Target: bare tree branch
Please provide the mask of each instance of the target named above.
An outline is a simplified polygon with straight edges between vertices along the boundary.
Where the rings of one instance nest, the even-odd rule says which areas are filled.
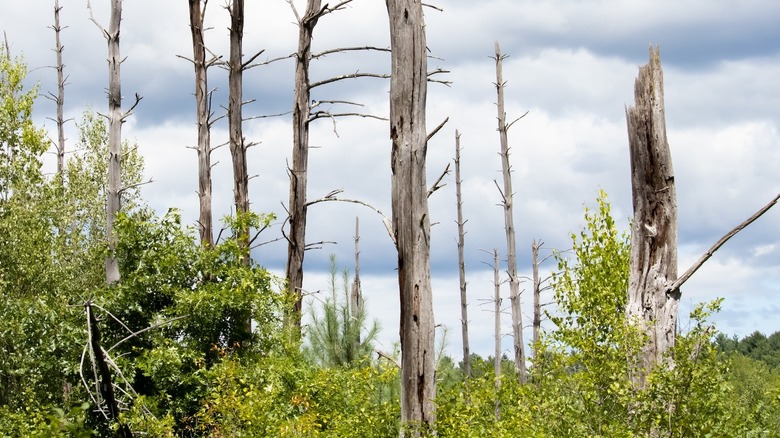
[[[726,242],[740,231],[748,226],[776,204],[780,198],[779,192],[770,202],[760,209],[750,217],[738,225],[722,237],[706,252],[701,256],[699,260],[695,263],[666,290],[668,294],[678,289]]]
[[[366,73],[354,72],[356,73],[342,75],[316,82],[310,84],[309,88],[312,89],[324,85],[347,79],[366,77],[380,78],[385,79],[390,78],[390,75],[386,74]]]
[[[445,184],[440,185],[441,182],[444,177],[450,173],[450,163],[448,163],[445,169],[434,183],[429,189],[427,195],[427,197],[429,197],[436,191],[444,186]]]

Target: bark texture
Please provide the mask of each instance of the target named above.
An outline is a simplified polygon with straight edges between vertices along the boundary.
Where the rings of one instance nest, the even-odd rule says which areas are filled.
[[[392,187],[392,218],[398,253],[398,270],[401,308],[400,329],[402,368],[401,418],[407,434],[419,436],[422,430],[431,430],[435,422],[435,373],[434,324],[430,275],[430,220],[428,210],[426,175],[427,134],[426,129],[427,59],[425,29],[422,5],[419,0],[386,0],[390,26],[391,53],[390,120]]]
[[[199,0],[189,0],[190,24],[193,49],[193,59],[195,82],[195,95],[198,136],[197,149],[198,158],[199,208],[199,217],[198,221],[200,242],[204,247],[214,247],[213,234],[212,195],[210,127],[210,114],[209,95],[207,74],[208,64],[204,39],[204,23],[206,3]]]
[[[307,181],[309,146],[310,101],[310,88],[309,69],[313,31],[321,14],[321,0],[308,0],[305,14],[299,21],[299,34],[298,47],[295,57],[296,62],[295,75],[295,88],[293,110],[293,137],[292,166],[289,170],[290,182],[289,214],[290,228],[288,239],[288,248],[286,268],[286,278],[289,290],[296,296],[293,311],[294,326],[299,337],[301,332],[303,269],[307,212]]]
[[[465,267],[465,258],[464,254],[465,234],[464,228],[465,222],[463,218],[462,205],[463,205],[461,188],[462,180],[460,172],[460,133],[456,131],[455,138],[455,176],[457,215],[458,237],[458,242],[457,246],[458,250],[461,317],[462,341],[464,370],[466,377],[471,377],[471,370],[470,351],[468,329],[468,318],[467,287]]]
[[[502,73],[502,61],[505,56],[501,54],[499,42],[495,42],[496,80],[498,117],[498,128],[500,139],[503,182],[502,201],[504,212],[507,247],[507,272],[509,277],[511,310],[513,335],[514,361],[519,382],[524,384],[526,371],[523,335],[522,328],[522,317],[520,297],[519,279],[517,271],[517,257],[513,207],[513,195],[510,160],[509,160],[508,129],[504,107],[504,83]]]
[[[669,290],[677,278],[677,217],[676,194],[671,156],[666,134],[662,71],[659,50],[651,47],[649,64],[641,67],[635,83],[635,106],[626,109],[630,154],[632,190],[634,214],[632,226],[627,312],[628,319],[641,326],[647,335],[647,342],[641,354],[640,368],[634,377],[634,383],[640,387],[644,386],[646,373],[661,361],[662,357],[675,343],[678,309],[680,294],[679,289]]]
[[[229,9],[231,19],[230,34],[230,51],[228,64],[229,70],[229,96],[228,109],[229,143],[233,167],[234,185],[234,200],[236,215],[239,220],[239,228],[237,232],[238,243],[243,252],[242,260],[245,265],[249,265],[250,261],[249,236],[249,225],[247,218],[249,211],[247,152],[242,126],[243,122],[242,110],[243,102],[243,50],[244,0],[232,0]]]

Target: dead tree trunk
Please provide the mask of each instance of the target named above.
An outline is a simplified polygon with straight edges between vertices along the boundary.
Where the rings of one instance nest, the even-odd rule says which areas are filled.
[[[507,246],[507,272],[509,277],[512,323],[514,342],[514,360],[518,379],[521,384],[525,381],[526,370],[522,326],[522,318],[519,285],[519,279],[517,271],[516,250],[516,243],[513,210],[513,197],[511,171],[511,166],[509,160],[509,150],[507,134],[509,127],[506,122],[506,114],[504,108],[504,88],[505,84],[502,77],[502,62],[505,56],[501,54],[499,43],[495,42],[497,104],[498,110],[498,129],[500,137],[503,181],[502,204],[504,210],[505,226]]]
[[[533,326],[533,347],[534,359],[538,358],[538,347],[540,339],[541,315],[541,304],[540,300],[541,290],[541,281],[539,275],[539,265],[538,254],[542,243],[535,240],[532,243],[532,271],[533,291],[534,303]]]
[[[288,237],[288,250],[286,268],[286,277],[289,290],[296,296],[293,310],[294,328],[300,337],[301,326],[303,271],[307,209],[307,178],[309,147],[310,95],[309,65],[311,58],[311,46],[314,28],[322,13],[321,0],[308,0],[305,15],[298,20],[299,33],[298,48],[295,57],[296,62],[295,77],[295,92],[293,110],[293,139],[292,166],[289,170],[290,184],[289,214],[290,230]]]
[[[392,174],[392,216],[398,254],[398,270],[401,308],[400,329],[402,368],[401,421],[412,436],[419,436],[421,431],[433,429],[435,421],[435,374],[434,323],[430,271],[430,219],[428,209],[426,178],[426,162],[427,134],[426,130],[427,58],[425,31],[422,3],[415,0],[388,0],[386,4],[389,18],[392,62],[390,93],[390,135],[392,142],[391,164]]]
[[[658,48],[650,48],[650,63],[641,67],[635,83],[635,106],[626,110],[630,151],[634,216],[632,224],[627,313],[629,320],[640,325],[647,336],[647,342],[641,353],[640,368],[634,378],[634,382],[639,388],[644,386],[646,373],[661,360],[663,355],[675,344],[680,289],[668,290],[677,278],[677,216],[676,193],[671,156],[666,134],[663,86],[663,77]]]
[[[355,246],[355,263],[354,278],[350,293],[350,299],[351,313],[353,317],[362,313],[363,311],[363,301],[360,276],[359,252],[359,217],[356,216],[355,225],[355,234],[354,238]],[[358,331],[354,344],[354,351],[358,351],[360,344],[360,332]]]
[[[238,219],[237,241],[242,253],[241,262],[247,267],[250,263],[249,230],[248,214],[249,210],[247,151],[242,127],[243,119],[242,113],[243,99],[243,73],[246,67],[243,63],[243,53],[242,49],[244,18],[244,0],[232,0],[228,8],[231,20],[230,33],[230,51],[228,64],[229,76],[229,97],[228,108],[229,144],[233,167],[235,212]]]
[[[134,105],[126,112],[122,112],[121,104],[122,100],[120,71],[122,62],[119,43],[122,7],[122,0],[112,0],[110,17],[108,29],[103,28],[94,17],[90,2],[86,3],[90,13],[90,18],[102,32],[107,41],[108,47],[108,65],[109,77],[108,96],[109,144],[107,199],[107,221],[106,232],[108,244],[108,254],[106,260],[106,278],[108,285],[120,280],[118,261],[115,253],[117,242],[117,238],[114,229],[114,223],[121,206],[121,128],[124,121],[139,102],[141,98],[137,94]]]
[[[206,48],[204,38],[204,21],[207,3],[200,0],[189,0],[190,24],[193,49],[193,56],[192,61],[194,66],[196,111],[198,134],[197,152],[198,156],[199,206],[199,235],[201,244],[205,247],[213,247],[214,243],[213,236],[211,161],[210,129],[211,125],[207,70],[210,65],[206,58]]]
[[[500,420],[500,403],[498,395],[501,387],[501,360],[502,356],[501,351],[501,304],[499,270],[499,259],[498,250],[494,249],[493,253],[494,257],[494,311],[495,315],[494,332],[494,362],[495,384],[496,394],[494,411],[496,420]]]
[[[457,214],[458,240],[459,280],[460,288],[461,314],[462,339],[464,371],[467,378],[471,378],[471,367],[468,328],[467,295],[467,285],[465,271],[464,245],[465,235],[464,226],[466,221],[463,220],[462,207],[462,196],[461,187],[462,181],[460,173],[460,133],[456,131],[455,138],[455,175]]]
[[[51,95],[49,96],[56,104],[56,119],[58,138],[56,147],[57,151],[57,176],[62,179],[65,159],[65,140],[64,127],[65,121],[63,113],[64,101],[64,91],[66,83],[66,79],[64,75],[64,67],[62,55],[64,49],[61,43],[61,31],[65,28],[60,25],[60,12],[62,8],[59,4],[59,0],[55,0],[54,13],[54,24],[52,28],[55,32],[55,42],[56,64],[58,92],[56,96]]]

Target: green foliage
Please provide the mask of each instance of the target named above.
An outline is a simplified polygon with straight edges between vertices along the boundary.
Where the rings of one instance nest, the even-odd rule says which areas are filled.
[[[349,366],[358,365],[367,361],[373,351],[373,343],[379,330],[379,323],[375,320],[369,328],[365,329],[367,317],[364,302],[361,302],[355,311],[350,301],[350,283],[348,270],[342,271],[342,300],[338,297],[336,257],[331,255],[330,286],[330,296],[322,304],[320,313],[312,309],[311,324],[307,327],[308,341],[307,353],[315,362],[326,367]]]

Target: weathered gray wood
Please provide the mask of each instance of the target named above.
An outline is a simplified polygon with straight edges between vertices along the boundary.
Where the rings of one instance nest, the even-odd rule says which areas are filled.
[[[363,313],[364,307],[360,275],[360,271],[359,254],[360,256],[359,243],[360,238],[359,229],[359,217],[356,215],[355,222],[355,233],[354,237],[355,247],[355,261],[354,278],[350,293],[350,297],[351,315],[357,315]],[[360,332],[358,331],[357,336],[354,342],[354,351],[358,351],[360,344]]]
[[[421,431],[433,428],[435,421],[435,375],[434,324],[430,272],[430,221],[428,207],[426,180],[426,161],[427,139],[426,125],[427,61],[425,29],[422,5],[419,0],[386,0],[390,26],[391,53],[390,120],[392,187],[392,218],[398,253],[398,273],[401,305],[400,328],[402,363],[401,419],[410,435],[419,436]]]
[[[671,155],[666,134],[662,70],[659,49],[650,47],[650,63],[641,67],[635,83],[635,106],[626,109],[630,152],[632,189],[634,216],[632,223],[627,312],[630,321],[641,326],[648,338],[641,354],[641,368],[634,377],[634,382],[639,388],[644,386],[646,373],[662,360],[662,356],[673,347],[675,341],[680,293],[679,289],[668,290],[677,278],[677,212],[675,183]]]
[[[295,331],[300,337],[303,294],[303,266],[306,244],[305,240],[307,209],[307,176],[309,148],[309,128],[311,107],[309,69],[313,31],[321,14],[321,0],[308,0],[305,15],[298,20],[299,34],[298,47],[295,57],[295,86],[293,110],[293,135],[292,166],[289,170],[290,183],[289,206],[289,217],[290,229],[288,235],[288,248],[286,268],[286,278],[289,290],[296,296],[292,314]]]
[[[64,131],[64,127],[65,121],[63,113],[64,101],[65,97],[64,92],[66,81],[64,74],[64,66],[62,56],[64,48],[61,43],[61,32],[63,28],[60,23],[60,12],[62,8],[59,3],[59,0],[55,0],[54,13],[54,24],[52,28],[55,32],[55,42],[56,64],[58,92],[56,96],[51,96],[52,100],[56,103],[56,119],[58,138],[56,145],[57,152],[57,175],[62,179],[64,166],[66,141]]]
[[[244,0],[231,0],[229,10],[231,19],[230,32],[230,51],[228,64],[229,74],[229,95],[228,110],[229,144],[233,167],[235,212],[238,218],[245,218],[249,212],[248,176],[247,163],[247,148],[243,134],[243,118],[242,114],[243,98],[243,73],[245,68],[243,64],[243,48]],[[249,223],[242,220],[237,231],[237,240],[242,252],[242,262],[246,265],[250,264],[249,231]]]
[[[500,390],[502,373],[501,372],[501,361],[502,357],[501,340],[501,299],[500,292],[501,286],[499,274],[499,254],[496,248],[493,252],[494,259],[493,263],[494,283],[494,312],[495,316],[494,321],[494,368],[496,396],[494,404],[494,414],[497,421],[500,420],[500,403],[498,394]]]
[[[504,212],[507,247],[507,272],[509,277],[511,310],[513,335],[514,361],[519,382],[524,384],[526,371],[523,335],[522,328],[522,317],[519,284],[519,277],[517,272],[516,243],[513,208],[513,196],[511,172],[511,167],[509,159],[508,129],[504,107],[504,83],[502,73],[502,62],[505,56],[501,54],[500,45],[496,41],[495,46],[496,78],[498,118],[498,129],[500,140],[503,182],[502,201]]]
[[[532,273],[534,306],[533,311],[533,347],[534,359],[538,358],[538,352],[537,350],[540,339],[541,323],[541,281],[539,275],[539,260],[538,258],[539,250],[542,244],[540,241],[534,240],[532,243]]]
[[[463,218],[462,205],[463,205],[461,188],[462,180],[460,170],[460,134],[456,129],[455,138],[455,174],[456,196],[457,213],[458,241],[457,245],[458,251],[459,280],[460,288],[461,318],[462,340],[464,371],[467,378],[471,378],[471,367],[468,328],[468,316],[467,287],[464,250],[465,242],[465,235],[464,226],[466,221]]]
[[[121,184],[121,127],[127,114],[122,112],[121,104],[122,100],[121,87],[121,67],[122,61],[119,44],[122,7],[122,0],[112,0],[110,16],[108,29],[103,28],[94,17],[90,2],[87,3],[91,20],[100,29],[107,41],[108,47],[108,71],[109,75],[108,94],[108,147],[109,151],[106,217],[106,233],[108,245],[108,254],[106,258],[106,280],[109,285],[120,280],[118,261],[115,253],[117,242],[117,238],[114,229],[114,223],[120,208]]]
[[[206,3],[199,0],[189,0],[190,24],[193,49],[193,63],[194,67],[196,112],[198,136],[197,151],[198,156],[199,208],[199,217],[198,221],[200,242],[204,247],[213,247],[212,181],[211,176],[210,112],[208,82],[207,70],[209,65],[206,56],[206,49],[204,39],[204,23]]]

